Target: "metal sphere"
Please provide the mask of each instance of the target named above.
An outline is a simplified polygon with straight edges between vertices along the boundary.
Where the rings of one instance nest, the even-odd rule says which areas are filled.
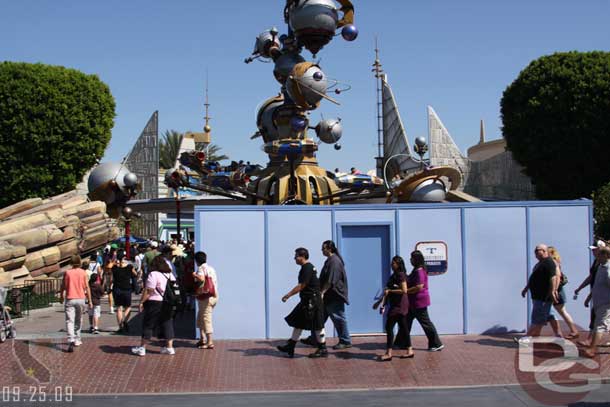
[[[415,188],[410,198],[411,201],[424,202],[439,202],[443,201],[446,197],[447,190],[445,184],[441,181],[437,179],[430,179],[423,182]]]
[[[295,34],[300,43],[311,52],[315,54],[323,47],[331,41],[337,28],[338,19],[338,12],[334,0],[300,0],[289,11],[289,23],[290,27]]]
[[[257,115],[256,123],[265,143],[279,139],[279,132],[273,119],[277,108],[283,105],[284,101],[283,96],[276,96],[265,101],[260,108]]]
[[[295,116],[291,118],[290,122],[292,129],[296,131],[296,132],[300,132],[304,130],[307,126],[308,122],[306,118],[301,116]]]
[[[211,130],[211,126],[207,125],[205,125],[204,128],[204,132],[209,133],[210,133],[212,129]]]
[[[319,139],[323,142],[329,144],[333,144],[339,141],[342,135],[342,127],[340,119],[325,119],[320,122],[315,128],[316,133]]]
[[[266,58],[271,58],[271,49],[279,49],[280,45],[279,39],[277,36],[277,29],[273,29],[264,31],[257,36],[255,43],[254,50],[253,54],[258,54]],[[273,30],[275,30],[275,34],[273,34]]]
[[[296,65],[286,83],[286,89],[289,96],[296,104],[305,109],[309,110],[314,109],[326,93],[328,83],[322,70],[316,65],[309,62],[305,62]],[[314,76],[322,75],[322,79],[316,80]]]
[[[138,178],[136,174],[131,172],[124,176],[123,181],[126,187],[131,188],[135,187],[136,186],[138,182]]]
[[[324,77],[323,73],[320,71],[316,72],[313,75],[314,80],[319,81],[321,81]]]
[[[132,216],[133,212],[132,208],[128,207],[124,207],[122,210],[122,214],[125,218],[129,219]]]
[[[126,166],[119,163],[104,163],[99,165],[91,171],[88,181],[88,189],[91,199],[103,201],[109,205],[124,197],[124,190],[126,186],[124,180],[126,175],[130,174],[129,170]]]
[[[292,71],[295,66],[300,63],[305,62],[305,60],[300,54],[294,53],[285,53],[278,57],[275,61],[274,71],[273,72],[276,79],[281,85],[284,85],[288,77]]]
[[[351,24],[350,24],[343,26],[341,33],[342,37],[347,41],[354,41],[358,36],[358,30],[355,25]]]
[[[420,147],[426,146],[427,144],[427,140],[423,137],[420,136],[415,139],[415,144]]]
[[[337,143],[334,145],[334,149],[338,151],[339,150],[342,148],[341,144]]]

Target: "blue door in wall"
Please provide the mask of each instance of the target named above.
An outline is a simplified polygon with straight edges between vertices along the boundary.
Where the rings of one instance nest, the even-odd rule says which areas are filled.
[[[390,273],[391,252],[390,247],[390,225],[339,225],[339,248],[344,259],[348,277],[350,305],[346,308],[349,328],[351,333],[356,334],[378,333],[383,332],[383,318],[378,312],[372,309],[375,295],[382,289]]]

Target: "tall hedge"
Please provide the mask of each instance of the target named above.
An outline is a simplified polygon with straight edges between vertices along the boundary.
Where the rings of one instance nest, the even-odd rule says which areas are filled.
[[[2,62],[0,66],[0,177],[0,207],[31,197],[47,197],[73,189],[87,171],[101,158],[110,139],[115,115],[115,103],[108,86],[95,75],[87,75],[77,70],[41,64]]]
[[[535,184],[538,196],[543,199],[567,199],[590,197],[593,191],[610,181],[610,52],[565,52],[542,57],[530,63],[504,92],[501,102],[503,133],[508,148]]]

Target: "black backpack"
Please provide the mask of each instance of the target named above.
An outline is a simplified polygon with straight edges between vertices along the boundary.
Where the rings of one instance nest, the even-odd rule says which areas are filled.
[[[180,289],[176,281],[172,280],[167,276],[167,282],[165,291],[163,295],[163,305],[169,307],[173,309],[180,306],[182,302],[181,299]]]

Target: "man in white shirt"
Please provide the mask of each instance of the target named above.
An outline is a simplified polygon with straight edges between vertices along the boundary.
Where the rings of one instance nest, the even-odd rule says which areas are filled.
[[[137,273],[136,282],[136,294],[140,294],[145,283],[144,279],[144,263],[145,265],[144,258],[144,254],[143,249],[139,248],[137,256],[135,258],[135,269]]]

